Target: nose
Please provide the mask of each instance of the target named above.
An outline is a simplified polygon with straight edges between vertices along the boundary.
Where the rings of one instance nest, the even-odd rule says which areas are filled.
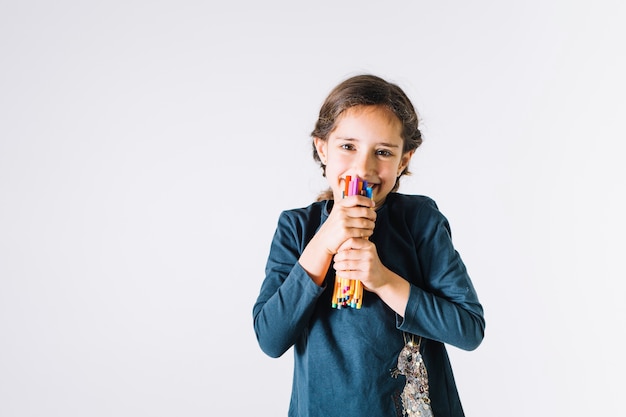
[[[368,153],[362,153],[355,159],[354,164],[354,171],[357,176],[362,179],[367,179],[375,171],[376,165],[376,160],[375,156]]]

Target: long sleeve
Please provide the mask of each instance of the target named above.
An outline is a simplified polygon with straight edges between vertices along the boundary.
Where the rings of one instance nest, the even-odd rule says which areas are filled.
[[[301,223],[287,212],[283,212],[279,218],[278,225],[271,246],[265,272],[266,276],[253,309],[254,327],[260,347],[266,354],[272,357],[279,357],[293,345],[298,337],[304,332],[314,310],[316,301],[325,289],[316,285],[307,274],[297,261],[307,240],[305,235],[306,225]]]
[[[415,238],[419,270],[413,273],[411,277],[413,281],[404,319],[398,321],[398,326],[402,330],[467,350],[474,350],[483,341],[485,325],[483,310],[461,257],[452,244],[450,228],[447,220],[438,210],[433,200],[427,200],[419,209],[411,232]]]

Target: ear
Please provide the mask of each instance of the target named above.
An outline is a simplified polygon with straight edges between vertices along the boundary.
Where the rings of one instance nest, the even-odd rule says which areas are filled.
[[[403,154],[398,168],[397,176],[399,177],[404,171],[408,166],[413,155],[415,151],[415,149],[413,149]]]
[[[321,161],[324,165],[326,165],[327,159],[327,141],[320,139],[322,138],[315,137],[314,140],[315,147],[318,155]]]

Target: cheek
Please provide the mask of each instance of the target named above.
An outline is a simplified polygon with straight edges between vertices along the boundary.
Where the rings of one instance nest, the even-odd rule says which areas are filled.
[[[385,178],[395,181],[396,178],[400,169],[400,167],[399,163],[393,162],[395,163],[390,163],[386,165],[381,173],[381,174],[385,176]]]
[[[344,170],[351,165],[348,158],[345,157],[340,154],[333,154],[328,156],[328,166],[334,171],[340,171]]]

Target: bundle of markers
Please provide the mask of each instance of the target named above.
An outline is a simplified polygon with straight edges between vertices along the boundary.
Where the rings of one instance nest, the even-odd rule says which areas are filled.
[[[335,279],[334,290],[332,298],[332,307],[339,309],[346,307],[360,309],[362,306],[363,295],[364,293],[361,281],[352,279],[347,279],[336,276]],[[356,178],[354,179],[350,176],[346,176],[345,183],[345,188],[343,192],[343,196],[362,195],[372,198],[372,187],[367,185],[367,181]]]

